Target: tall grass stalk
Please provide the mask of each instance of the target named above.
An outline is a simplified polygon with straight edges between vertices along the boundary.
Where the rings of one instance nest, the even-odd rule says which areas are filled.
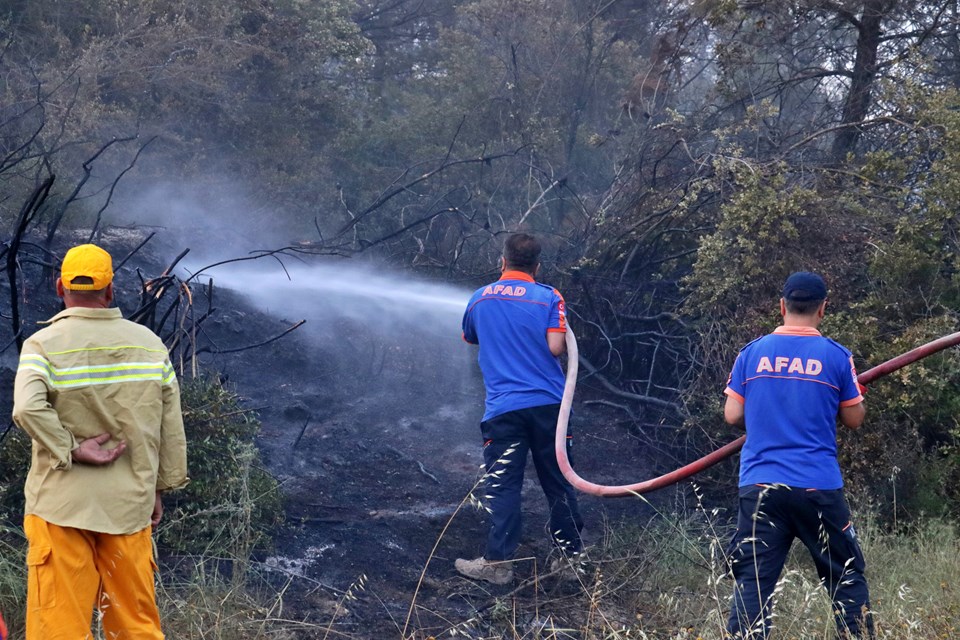
[[[18,528],[7,527],[0,524],[0,609],[8,626],[12,638],[21,637],[23,624],[23,612],[25,608],[26,590],[25,543],[23,532]]]
[[[431,562],[434,557],[439,546],[450,526],[458,514],[467,503],[473,504],[476,508],[490,512],[490,508],[476,495],[479,488],[490,482],[496,482],[505,470],[506,465],[511,463],[510,457],[516,450],[517,443],[507,448],[499,459],[495,461],[491,468],[482,473],[474,484],[457,506],[444,525],[424,563],[413,594],[401,634],[401,638],[406,639],[419,593]]]

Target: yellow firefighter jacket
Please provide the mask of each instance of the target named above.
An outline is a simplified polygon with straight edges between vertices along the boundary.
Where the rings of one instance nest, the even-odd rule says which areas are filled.
[[[183,487],[187,482],[185,436],[176,377],[163,342],[147,328],[122,318],[120,310],[72,307],[59,313],[24,343],[15,380],[13,419],[33,440],[32,462],[25,485],[26,512],[53,524],[111,534],[130,534],[148,527],[154,506],[155,492]],[[83,440],[105,432],[112,434],[108,449],[125,440],[128,450],[108,466],[72,464],[71,451]]]

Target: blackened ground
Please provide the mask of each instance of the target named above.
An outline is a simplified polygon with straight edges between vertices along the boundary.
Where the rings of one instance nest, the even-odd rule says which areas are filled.
[[[326,624],[330,619],[331,602],[363,575],[367,588],[334,627],[357,638],[399,637],[424,567],[429,562],[418,596],[414,627],[422,636],[438,635],[515,588],[481,586],[457,576],[452,565],[457,557],[472,558],[483,554],[487,520],[467,498],[478,478],[482,459],[479,423],[483,408],[483,390],[472,347],[455,340],[460,356],[430,349],[421,343],[388,342],[368,327],[347,320],[337,327],[336,337],[316,338],[308,331],[309,319],[304,328],[265,348],[211,359],[207,364],[220,371],[251,406],[258,407],[263,426],[259,441],[266,465],[283,482],[288,522],[276,539],[276,552],[260,561],[296,577],[291,592],[301,594],[287,606],[308,622]],[[575,461],[581,474],[592,481],[619,484],[647,479],[651,452],[619,422],[618,410],[575,405]],[[517,565],[518,581],[544,571],[548,554],[547,509],[532,466],[528,463],[524,493],[524,535]],[[208,328],[209,337],[219,344],[240,344],[280,332],[286,323],[231,301],[223,307],[234,309]],[[653,511],[639,499],[603,499],[581,495],[587,544],[598,542],[606,529],[622,520],[644,523]],[[575,623],[580,612],[561,599],[550,614]],[[531,602],[539,596],[532,587],[516,595]]]

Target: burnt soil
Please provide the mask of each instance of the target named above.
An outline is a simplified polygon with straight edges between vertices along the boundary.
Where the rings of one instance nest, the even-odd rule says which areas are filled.
[[[488,608],[537,572],[544,572],[550,548],[547,533],[548,512],[531,462],[526,467],[524,493],[524,538],[517,557],[530,559],[516,564],[517,582],[501,588],[477,584],[457,576],[452,564],[457,557],[472,558],[484,553],[486,529],[484,514],[465,499],[478,479],[482,459],[479,423],[483,410],[483,390],[473,349],[463,343],[465,375],[451,375],[450,368],[436,365],[446,351],[392,343],[360,323],[342,321],[331,344],[296,332],[265,348],[209,361],[252,407],[258,407],[262,426],[258,441],[266,467],[282,482],[288,522],[275,538],[276,548],[260,560],[292,582],[292,611],[306,622],[326,625],[341,593],[365,575],[366,588],[333,628],[357,638],[398,638],[425,565],[430,560],[417,599],[415,627],[424,639],[470,617],[479,609]],[[581,475],[599,483],[619,483],[640,480],[649,455],[640,439],[630,435],[616,414],[579,404],[574,408],[575,460]],[[276,335],[299,317],[278,318],[238,304],[207,330],[217,342],[239,344],[257,342],[256,336]],[[604,529],[620,521],[646,522],[652,510],[637,499],[605,500],[581,494],[587,545],[599,542]],[[558,586],[547,583],[518,592],[518,598],[533,599]],[[561,598],[551,615],[579,617]]]

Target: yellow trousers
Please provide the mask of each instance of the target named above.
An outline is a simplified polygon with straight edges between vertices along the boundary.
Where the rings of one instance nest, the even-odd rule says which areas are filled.
[[[101,612],[104,635],[111,640],[163,640],[156,603],[154,578],[155,568],[150,526],[131,535],[113,535],[54,525],[36,516],[27,515],[24,520],[24,529],[29,544],[27,557],[28,571],[28,585],[26,623],[26,640],[86,640],[94,638],[91,632],[92,615],[95,607]]]

